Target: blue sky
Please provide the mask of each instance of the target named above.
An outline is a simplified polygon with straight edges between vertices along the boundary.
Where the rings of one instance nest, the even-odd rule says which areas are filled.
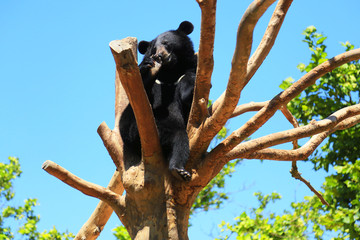
[[[36,207],[36,213],[41,215],[40,230],[49,229],[55,226],[62,231],[67,230],[76,233],[91,214],[99,200],[85,196],[41,170],[41,165],[46,160],[52,160],[86,180],[106,186],[115,169],[113,164],[96,131],[102,120],[110,126],[114,126],[114,63],[108,44],[112,40],[133,36],[141,40],[150,40],[160,33],[170,29],[176,29],[181,21],[188,20],[194,24],[195,30],[191,35],[196,51],[199,42],[200,10],[196,1],[95,1],[91,1],[0,0],[0,161],[7,161],[7,156],[16,156],[20,158],[23,174],[15,183],[16,198],[15,203],[20,204],[28,197],[38,198],[40,205]],[[301,33],[308,25],[315,25],[320,32],[328,36],[327,42],[329,57],[343,52],[339,42],[349,41],[359,48],[360,34],[358,29],[360,1],[354,0],[338,1],[334,0],[295,0],[289,11],[273,49],[242,95],[240,103],[268,100],[278,93],[281,81],[290,76],[298,79],[301,75],[296,68],[297,64],[309,62],[309,54]],[[191,218],[193,226],[189,230],[189,239],[211,239],[218,236],[217,224],[222,220],[230,221],[240,213],[254,206],[253,192],[258,191],[269,193],[276,191],[283,196],[283,200],[272,207],[278,211],[288,207],[291,201],[300,201],[304,195],[313,195],[304,185],[292,179],[289,173],[291,163],[266,162],[262,164],[255,160],[247,160],[241,164],[237,173],[229,181],[226,187],[231,194],[231,199],[221,210],[210,213],[201,213]],[[237,26],[250,0],[238,1],[218,1],[215,47],[215,65],[210,98],[215,99],[225,90],[234,49]],[[291,128],[282,115],[278,114],[253,137]],[[312,164],[300,163],[299,167],[304,176],[319,189],[324,178],[324,173],[312,171]],[[254,42],[255,49],[261,38],[275,5],[273,5],[260,21],[255,31]],[[112,239],[111,229],[120,223],[114,215],[98,239]],[[227,126],[233,131],[246,121],[252,114],[246,114],[231,121]]]

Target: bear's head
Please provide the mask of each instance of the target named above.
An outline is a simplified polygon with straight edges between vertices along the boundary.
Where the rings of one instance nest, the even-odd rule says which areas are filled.
[[[178,77],[174,75],[182,75],[186,70],[196,68],[196,56],[195,56],[192,42],[188,36],[194,29],[193,24],[187,21],[183,21],[179,26],[178,29],[165,32],[156,37],[152,42],[144,41],[139,42],[138,47],[139,53],[144,54],[144,58],[150,58],[154,62],[160,64],[160,69],[157,76],[160,80],[162,77],[165,82],[174,81],[170,79]]]

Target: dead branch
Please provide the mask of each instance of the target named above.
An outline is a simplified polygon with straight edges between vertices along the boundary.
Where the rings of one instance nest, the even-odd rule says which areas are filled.
[[[298,170],[297,163],[297,159],[292,160],[292,167],[290,171],[291,174],[294,178],[299,180],[307,185],[310,190],[320,199],[322,203],[328,206],[330,205],[325,201],[325,200],[321,194],[310,184],[310,182],[303,178]],[[287,119],[293,126],[295,128],[299,127],[298,121],[296,119],[288,109],[285,105],[281,107],[281,110],[284,115]],[[292,141],[293,145],[293,150],[296,150],[298,147],[298,139],[296,139]],[[328,131],[325,132],[329,132],[329,129]]]
[[[70,172],[57,164],[49,160],[48,160],[43,163],[42,168],[48,173],[52,175],[65,183],[70,186],[80,191],[84,194],[89,196],[94,197],[106,202],[111,206],[116,206],[120,205],[120,195],[114,192],[109,189],[105,188],[93,183],[91,183],[80,178]]]
[[[120,41],[110,41],[110,46],[116,65],[116,69],[119,75],[120,80],[127,94],[130,103],[134,112],[140,136],[143,155],[145,158],[152,156],[156,153],[161,152],[161,149],[157,130],[151,107],[144,88],[138,66],[130,46]],[[157,159],[153,158],[151,159],[155,160]]]
[[[192,134],[190,141],[191,150],[190,157],[192,159],[200,156],[207,148],[212,139],[221,129],[229,118],[230,118],[238,102],[242,90],[246,83],[245,79],[247,66],[251,50],[253,31],[258,20],[268,8],[275,0],[255,0],[250,5],[244,14],[239,25],[237,35],[236,45],[232,61],[232,66],[227,87],[225,92],[219,102],[219,104],[212,116],[206,119],[204,123],[197,129],[195,134]],[[198,154],[198,156],[194,156],[194,152]]]
[[[98,128],[98,133],[102,140],[107,150],[120,174],[122,174],[124,170],[123,153],[122,143],[119,131],[113,130],[113,131],[109,128],[105,122],[103,122]]]
[[[296,179],[297,179],[306,184],[311,191],[318,197],[323,204],[329,206],[329,204],[318,191],[314,188],[313,187],[310,183],[310,182],[305,179],[300,175],[302,174],[298,172],[298,168],[297,168],[296,164],[293,164],[293,166],[291,170],[290,171],[291,175]]]
[[[114,210],[108,204],[103,201],[100,201],[92,214],[89,218],[84,224],[79,231],[76,236],[74,240],[84,240],[82,239],[91,240],[95,240],[100,234]],[[122,186],[120,174],[116,170],[109,183],[107,188],[117,194],[122,195],[124,191],[123,184]]]
[[[201,9],[201,30],[199,47],[198,56],[198,61],[196,77],[196,82],[194,92],[194,96],[192,106],[189,117],[188,132],[193,125],[196,129],[207,116],[206,112],[202,111],[201,103],[202,99],[205,101],[205,106],[207,106],[211,84],[211,77],[213,69],[214,62],[213,55],[215,32],[216,10],[216,0],[197,0],[198,3]]]

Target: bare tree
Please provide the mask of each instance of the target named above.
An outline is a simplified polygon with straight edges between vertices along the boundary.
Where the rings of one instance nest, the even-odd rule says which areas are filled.
[[[200,45],[198,55],[198,64],[194,97],[187,130],[190,142],[190,158],[185,168],[192,170],[192,178],[190,182],[179,181],[170,174],[162,157],[157,131],[151,108],[144,90],[136,59],[137,40],[133,38],[113,41],[109,44],[116,63],[115,127],[112,131],[104,122],[98,127],[98,132],[113,161],[116,166],[116,170],[107,188],[83,180],[51,161],[47,161],[42,165],[46,171],[85,194],[101,200],[93,214],[78,233],[75,239],[96,239],[114,210],[133,239],[188,239],[187,232],[190,209],[197,195],[221,170],[226,163],[237,158],[254,159],[263,159],[292,162],[292,173],[294,177],[303,181],[316,193],[321,197],[297,171],[296,162],[307,158],[330,133],[348,128],[360,122],[360,104],[340,109],[323,120],[313,121],[308,125],[299,127],[295,119],[286,107],[289,102],[322,76],[343,64],[360,58],[360,49],[352,50],[334,57],[318,66],[306,74],[288,88],[271,99],[265,102],[237,105],[243,90],[271,50],[292,0],[279,0],[261,41],[254,54],[250,57],[253,33],[258,20],[275,0],[254,0],[244,14],[238,27],[236,47],[234,53],[226,91],[207,109],[213,66],[213,52],[215,29],[216,0],[197,0],[202,12]],[[142,162],[125,170],[123,158],[122,141],[119,132],[119,121],[122,111],[128,102],[128,98],[135,114],[142,145]],[[295,128],[244,141],[264,125],[279,109]],[[256,111],[255,115],[231,134],[208,153],[209,144],[229,119],[250,111]],[[285,150],[269,148],[287,142],[293,142],[293,150]],[[296,140],[306,137],[311,137],[306,144],[299,148]]]

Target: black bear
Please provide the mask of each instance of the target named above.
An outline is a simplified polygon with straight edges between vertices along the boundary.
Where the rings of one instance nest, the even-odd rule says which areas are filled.
[[[187,21],[183,21],[179,26],[177,30],[173,30],[162,33],[150,42],[142,41],[138,44],[138,49],[141,54],[144,54],[143,60],[139,65],[140,71],[145,89],[151,105],[158,130],[160,141],[165,159],[169,162],[169,169],[174,176],[188,182],[191,178],[191,173],[184,168],[189,155],[189,141],[186,130],[190,110],[192,102],[196,71],[197,61],[192,42],[188,36],[193,30],[193,24]],[[129,167],[139,162],[141,157],[141,148],[139,135],[133,111],[129,103],[121,116],[120,125],[120,132],[124,143],[125,167]]]

